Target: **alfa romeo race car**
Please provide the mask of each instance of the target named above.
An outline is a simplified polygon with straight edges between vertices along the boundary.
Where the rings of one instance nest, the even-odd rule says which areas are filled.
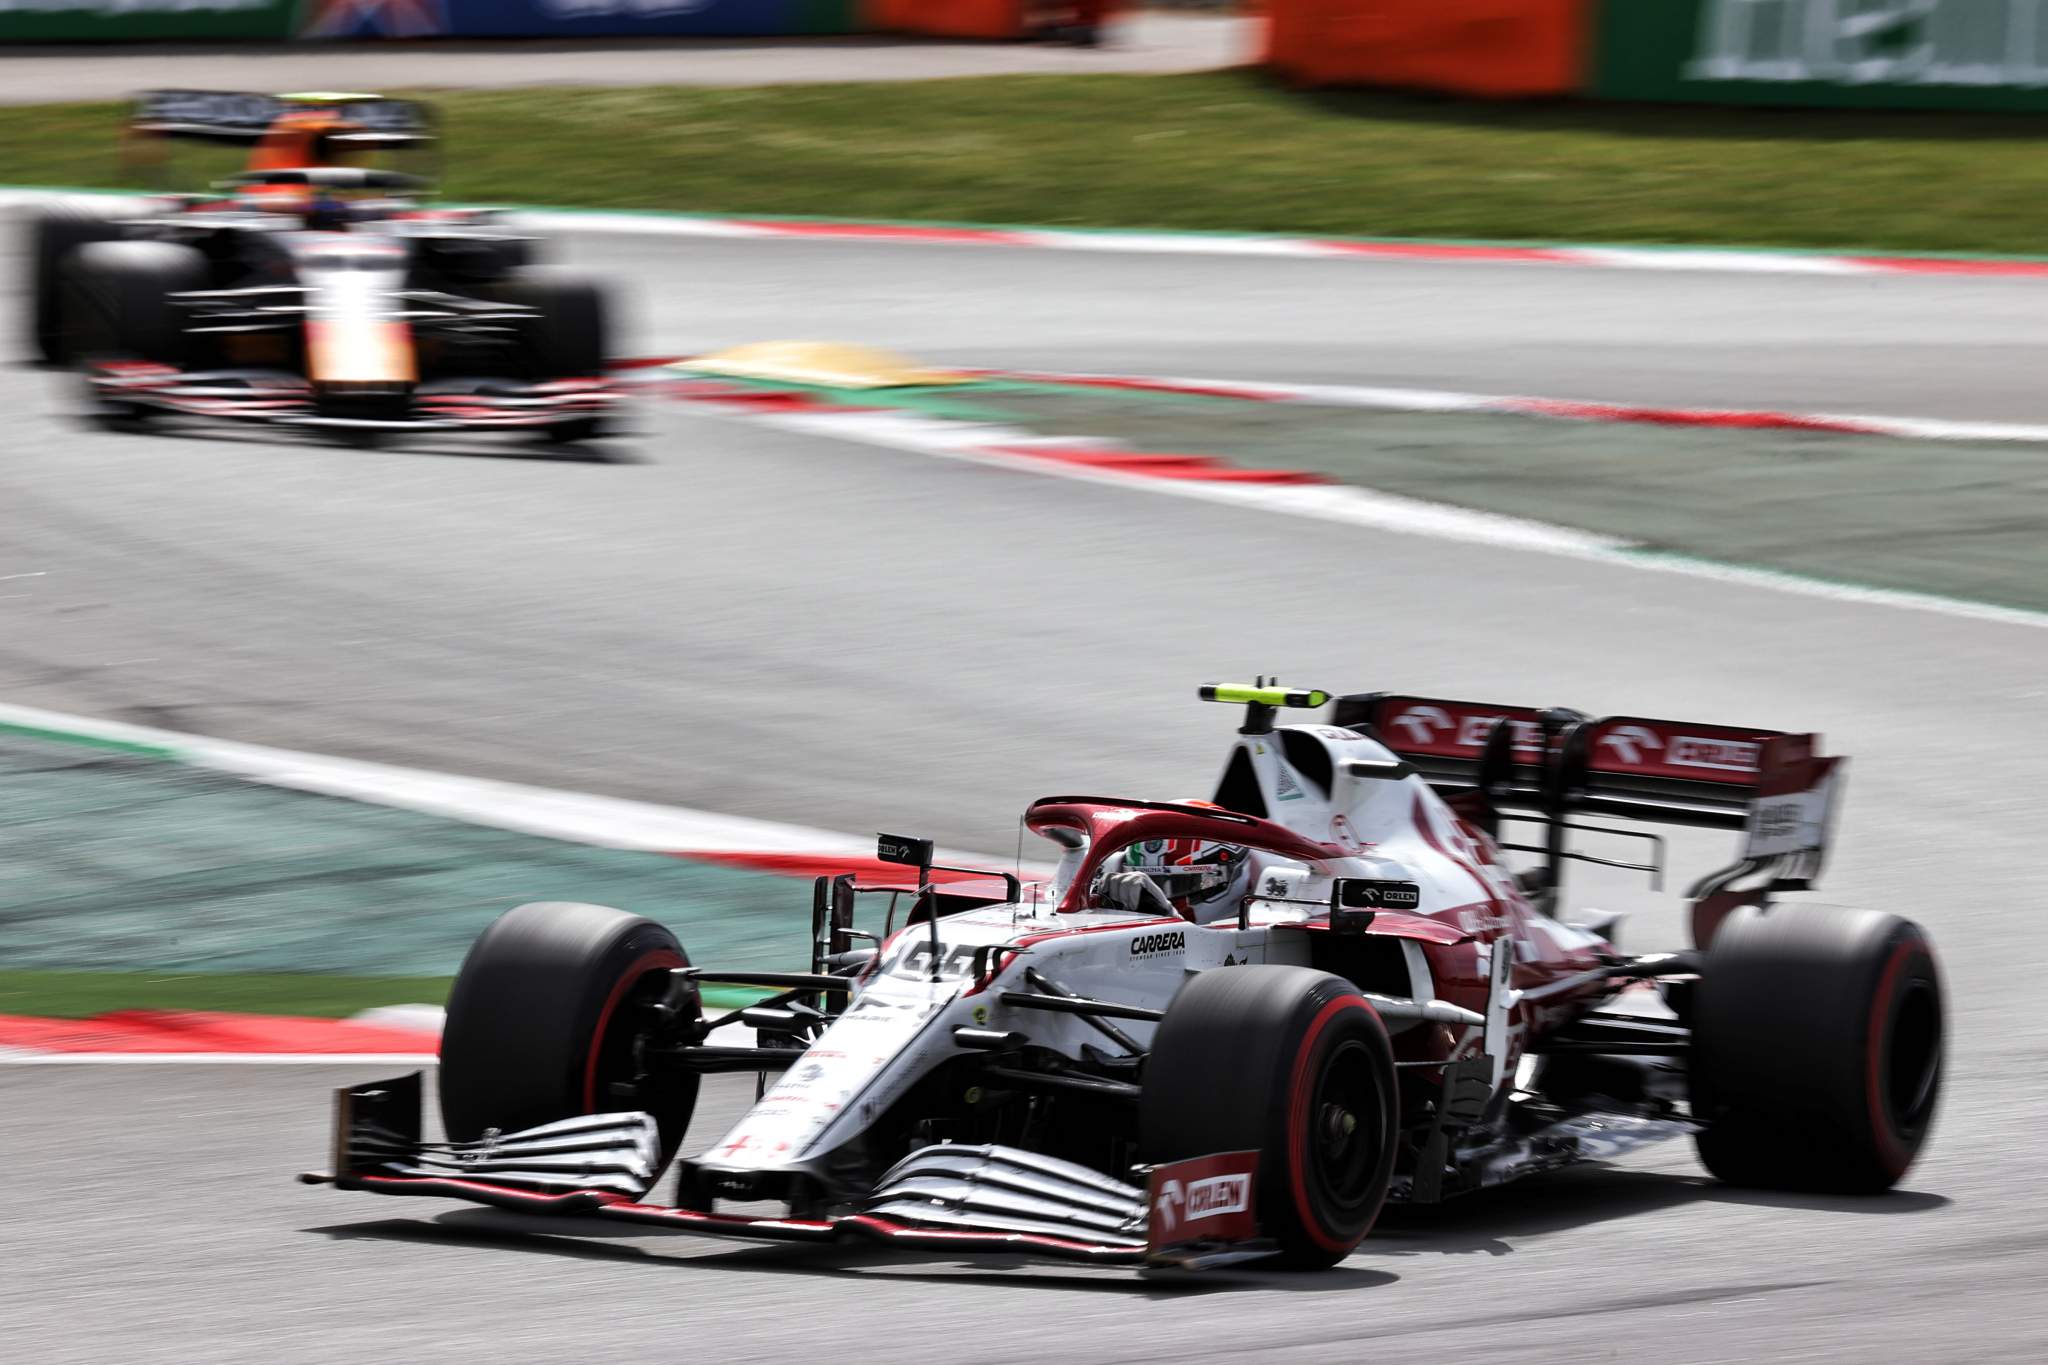
[[[692,963],[672,933],[650,920],[592,904],[525,904],[496,921],[469,951],[449,1000],[438,1085],[447,1142],[424,1140],[419,1074],[340,1091],[330,1171],[302,1178],[387,1195],[449,1196],[541,1215],[578,1214],[699,1234],[804,1241],[843,1239],[1188,1268],[1266,1257],[1297,1267],[1329,1266],[1357,1248],[1388,1199],[1421,1205],[1684,1134],[1723,1181],[1792,1190],[1878,1193],[1899,1181],[1925,1140],[1939,1100],[1944,1052],[1943,984],[1923,930],[1893,913],[1777,903],[1818,876],[1844,771],[1808,734],[1367,693],[1337,698],[1330,723],[1277,724],[1282,707],[1323,707],[1330,697],[1261,683],[1201,689],[1246,711],[1211,802],[1052,795],[1029,806],[1024,823],[1061,852],[1049,882],[954,880],[925,839],[882,835],[881,861],[907,869],[907,891],[821,877],[812,895],[810,972],[727,971]],[[1573,859],[1652,869],[1583,852],[1573,836],[1642,822],[1740,831],[1741,857],[1690,890],[1694,948],[1644,954],[1622,950],[1612,916],[1565,909],[1562,874]],[[680,1162],[673,1205],[646,1197],[679,1151],[706,1073],[759,1072],[759,1100],[725,1135]],[[772,989],[759,1005],[707,1017],[706,982]],[[1241,876],[1213,917],[1187,918],[1188,888]],[[881,936],[854,928],[862,894],[891,897]],[[711,1041],[730,1023],[755,1030],[749,1047]],[[1223,850],[1220,862],[1175,858],[1191,849]]]
[[[45,206],[29,221],[29,333],[41,361],[83,371],[93,418],[126,426],[165,413],[315,429],[365,445],[405,432],[510,429],[560,442],[603,436],[618,393],[603,377],[607,352],[607,299],[595,280],[532,264],[534,240],[510,230],[495,211],[427,207],[425,177],[366,162],[431,144],[432,119],[424,105],[366,95],[254,95],[162,89],[141,97],[129,124],[130,146],[189,140],[250,146],[245,168],[203,194],[165,194],[142,202],[77,199]]]

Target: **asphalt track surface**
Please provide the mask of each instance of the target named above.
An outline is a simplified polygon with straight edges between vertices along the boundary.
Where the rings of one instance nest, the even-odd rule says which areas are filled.
[[[1058,789],[1183,796],[1208,785],[1233,718],[1190,700],[1195,682],[1262,671],[1341,690],[1376,687],[1820,730],[1855,758],[1826,900],[1901,908],[1927,923],[1946,960],[1954,1047],[1941,1126],[1901,1193],[1874,1202],[1763,1197],[1710,1186],[1682,1144],[1396,1223],[1335,1274],[1298,1280],[1235,1274],[1170,1285],[1103,1270],[724,1247],[667,1239],[530,1237],[495,1215],[295,1188],[288,1175],[320,1160],[326,1091],[362,1069],[0,1067],[2,1339],[20,1359],[401,1359],[487,1349],[503,1359],[1041,1360],[1292,1359],[1386,1353],[1450,1360],[2038,1360],[2048,1355],[2048,1208],[2034,1155],[2047,1106],[2035,828],[2048,790],[2041,631],[1308,522],[791,436],[649,403],[628,463],[575,464],[439,450],[359,452],[297,442],[103,436],[64,421],[61,381],[8,369],[0,393],[0,694],[14,701],[248,740],[853,829],[908,829],[999,853],[1025,800]],[[2041,287],[2008,281],[1883,281],[604,238],[578,251],[639,281],[637,348],[681,350],[805,333],[886,343],[961,362],[1386,383],[1608,398],[2040,419]],[[1671,903],[1651,897],[1623,941],[1675,946]]]
[[[139,89],[169,87],[212,89],[441,89],[466,87],[692,85],[744,86],[783,83],[924,79],[1012,74],[1166,73],[1228,66],[1251,60],[1255,38],[1252,22],[1235,16],[1144,13],[1113,23],[1106,45],[1088,50],[1062,44],[975,42],[881,36],[710,39],[433,41],[294,44],[84,46],[19,44],[0,54],[0,104],[126,99]]]

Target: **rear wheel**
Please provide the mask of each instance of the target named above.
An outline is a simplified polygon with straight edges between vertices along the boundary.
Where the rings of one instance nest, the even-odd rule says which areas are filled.
[[[451,990],[441,1047],[440,1100],[447,1134],[456,1141],[474,1140],[490,1129],[514,1131],[584,1114],[639,1110],[652,1114],[658,1123],[664,1165],[681,1143],[697,1099],[696,1075],[649,1067],[645,1049],[675,1027],[652,1008],[667,994],[671,970],[689,963],[672,932],[650,920],[608,907],[570,903],[532,903],[502,915],[473,945]],[[700,1013],[693,991],[686,1004],[684,1026]]]
[[[1342,1260],[1366,1236],[1383,1205],[1392,1174],[1398,1113],[1394,1064],[1384,1024],[1356,987],[1336,976],[1299,967],[1259,965],[1208,971],[1193,978],[1176,996],[1159,1027],[1146,1065],[1139,1111],[1143,1159],[1154,1164],[1232,1151],[1258,1151],[1255,1202],[1261,1231],[1278,1242],[1287,1265],[1321,1268]]]
[[[1718,930],[1704,961],[1693,1004],[1693,1108],[1706,1126],[1695,1139],[1703,1162],[1715,1176],[1735,1184],[1802,1191],[1872,1193],[1888,1189],[1904,1175],[1928,1136],[1939,1100],[1945,1049],[1943,992],[1931,946],[1918,926],[1893,914],[1825,907],[1762,910],[1737,910]]]

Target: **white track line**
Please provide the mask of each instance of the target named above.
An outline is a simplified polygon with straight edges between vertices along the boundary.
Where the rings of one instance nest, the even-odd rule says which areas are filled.
[[[1248,256],[1385,263],[1528,264],[1606,269],[1892,277],[1952,271],[1944,258],[1734,248],[1640,247],[1592,244],[1520,245],[1391,238],[1373,239],[1246,233],[1128,229],[1081,230],[1031,226],[923,224],[824,219],[784,220],[642,212],[509,206],[525,226],[556,231],[643,236],[999,248],[1107,253]],[[132,192],[0,185],[0,206],[36,204],[67,197],[138,197]],[[1970,268],[1960,273],[1976,277],[2042,277],[2048,270],[2039,259],[1963,256]]]

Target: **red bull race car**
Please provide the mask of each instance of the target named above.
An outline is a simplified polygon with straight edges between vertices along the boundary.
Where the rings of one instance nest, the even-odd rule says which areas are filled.
[[[128,126],[129,146],[152,150],[186,139],[248,146],[244,168],[200,194],[167,194],[141,201],[76,198],[43,206],[28,222],[28,331],[39,360],[84,374],[92,417],[128,427],[164,414],[319,430],[362,445],[414,432],[515,431],[561,443],[607,435],[618,393],[606,379],[608,312],[605,292],[595,280],[533,263],[534,239],[511,230],[495,210],[436,208],[423,201],[428,179],[378,162],[432,145],[432,115],[420,103],[356,94],[256,95],[163,89],[141,97]]]
[[[1945,1047],[1942,979],[1925,933],[1900,915],[1782,902],[1818,876],[1844,771],[1808,734],[1367,693],[1337,698],[1329,721],[1279,725],[1282,709],[1326,706],[1330,696],[1260,684],[1201,689],[1245,710],[1211,800],[1166,802],[1080,794],[1042,798],[1024,819],[1059,855],[1047,882],[937,867],[929,840],[882,835],[879,857],[906,870],[902,889],[821,877],[812,896],[809,972],[730,971],[694,963],[668,928],[594,904],[527,904],[503,916],[471,948],[449,1000],[437,1088],[445,1141],[426,1137],[419,1074],[340,1091],[330,1170],[304,1178],[351,1191],[464,1199],[544,1217],[573,1214],[720,1237],[826,1242],[859,1238],[956,1254],[981,1249],[1105,1263],[1196,1268],[1255,1258],[1312,1269],[1357,1250],[1388,1201],[1425,1205],[1675,1137],[1690,1137],[1711,1173],[1741,1186],[1877,1194],[1902,1178],[1928,1135],[1939,1100]],[[1648,823],[1733,832],[1741,855],[1691,889],[1693,947],[1642,954],[1620,946],[1616,916],[1568,909],[1563,873],[1583,852],[1584,836]],[[677,1162],[704,1075],[758,1073],[759,1101],[719,1137]],[[707,1016],[705,983],[769,990],[758,1005]],[[892,902],[875,934],[855,928],[864,893]],[[648,1198],[671,1163],[679,1172],[673,1204]]]

